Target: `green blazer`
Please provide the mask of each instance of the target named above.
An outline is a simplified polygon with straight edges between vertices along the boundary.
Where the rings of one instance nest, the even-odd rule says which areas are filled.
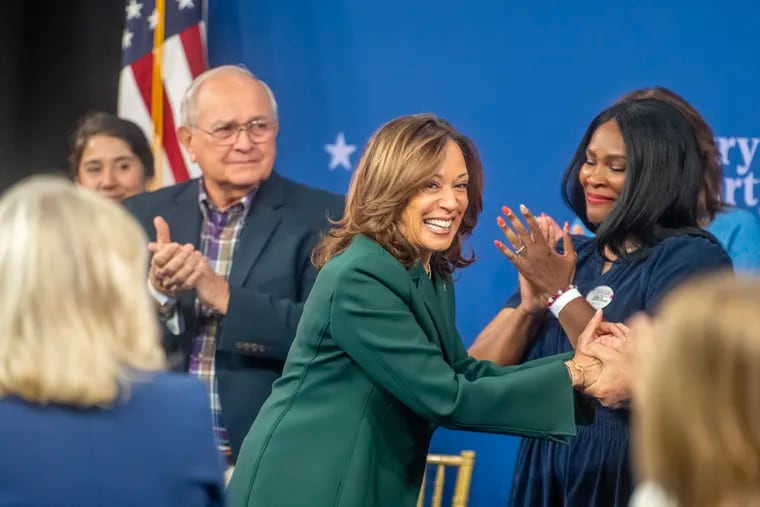
[[[329,507],[415,506],[421,484],[430,438],[437,427],[510,434],[559,440],[575,434],[573,392],[566,368],[558,355],[512,368],[469,358],[455,326],[454,288],[450,279],[429,280],[420,264],[409,270],[378,244],[364,236],[356,236],[347,251],[331,260],[320,272],[308,298],[283,371],[245,439],[228,490],[230,507]]]

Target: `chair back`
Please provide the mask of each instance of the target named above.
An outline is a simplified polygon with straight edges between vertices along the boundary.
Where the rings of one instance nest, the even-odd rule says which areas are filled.
[[[428,454],[427,459],[427,465],[416,507],[422,507],[426,504],[424,497],[425,493],[428,468],[435,467],[435,474],[433,486],[433,490],[430,507],[442,507],[446,467],[458,467],[451,506],[456,507],[466,507],[468,503],[471,478],[474,465],[475,451],[466,450],[457,455],[446,455]]]

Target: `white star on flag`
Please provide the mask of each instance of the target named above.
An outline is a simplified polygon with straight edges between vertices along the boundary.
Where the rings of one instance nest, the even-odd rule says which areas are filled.
[[[346,170],[350,171],[352,167],[349,156],[357,149],[355,145],[347,145],[345,139],[343,132],[339,132],[337,136],[335,144],[327,144],[324,146],[326,151],[330,154],[331,158],[328,169],[333,170],[339,166],[343,167]]]
[[[130,0],[126,7],[126,12],[127,20],[138,18],[141,16],[141,11],[143,7],[143,3],[139,3],[135,0]]]
[[[158,17],[156,9],[154,9],[152,13],[148,18],[149,26],[151,30],[155,29],[156,25],[157,25]]]
[[[179,10],[181,10],[185,8],[194,8],[193,0],[177,0]]]
[[[122,48],[125,49],[130,47],[134,33],[129,31],[130,30],[125,29],[122,38]]]

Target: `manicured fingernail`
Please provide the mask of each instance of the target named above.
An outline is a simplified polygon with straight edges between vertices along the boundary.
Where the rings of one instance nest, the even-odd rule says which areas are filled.
[[[497,216],[497,224],[501,227],[505,227],[506,223],[503,218],[499,216],[498,218]]]
[[[520,211],[524,214],[529,213],[529,211],[527,207],[523,204],[521,204],[520,207]]]
[[[503,206],[502,209],[503,213],[507,216],[510,216],[512,213],[510,208],[506,206]]]
[[[496,240],[495,239],[494,244],[497,248],[502,248],[503,244],[498,240]]]
[[[566,221],[565,220],[564,226],[564,230],[565,232],[569,232],[569,223]]]

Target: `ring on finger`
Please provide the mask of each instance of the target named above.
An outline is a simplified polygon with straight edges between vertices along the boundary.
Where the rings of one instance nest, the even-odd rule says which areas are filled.
[[[524,244],[515,250],[515,255],[520,256],[526,249],[527,248],[525,244]]]

